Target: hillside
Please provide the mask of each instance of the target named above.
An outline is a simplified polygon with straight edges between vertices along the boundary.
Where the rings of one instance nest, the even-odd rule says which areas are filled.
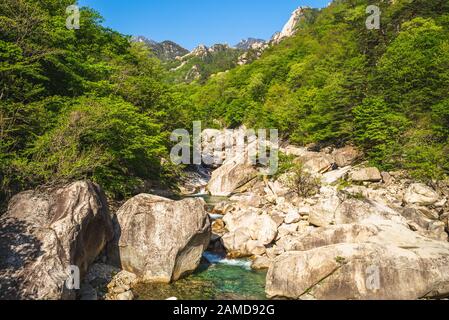
[[[449,4],[444,0],[418,1],[403,0],[382,4],[382,30],[367,30],[365,26],[367,0],[335,1],[323,10],[305,9],[295,12],[301,16],[294,28],[283,28],[291,33],[277,44],[273,43],[240,66],[238,60],[246,52],[224,45],[202,46],[178,59],[162,63],[153,57],[147,47],[100,25],[101,17],[88,9],[83,9],[85,27],[77,31],[66,29],[62,7],[49,0],[21,2],[10,0],[1,3],[0,37],[1,71],[0,158],[1,196],[7,198],[18,191],[41,184],[87,178],[100,182],[110,195],[123,197],[148,187],[172,184],[180,170],[160,159],[167,158],[171,143],[167,137],[174,128],[190,128],[192,120],[202,120],[205,126],[237,127],[242,124],[264,128],[278,128],[283,139],[298,145],[316,144],[317,147],[354,143],[362,149],[371,163],[387,170],[408,169],[421,180],[442,178],[449,173],[449,50]],[[18,11],[24,17],[36,15],[39,19],[31,21],[32,32],[24,34],[29,28],[24,19],[9,24]],[[174,80],[182,83],[173,85]]]
[[[219,315],[283,317],[286,303],[298,310],[298,300],[442,300],[449,298],[449,0],[382,0],[380,28],[368,28],[371,0],[335,0],[323,9],[300,7],[294,11],[284,28],[267,41],[249,38],[232,47],[225,44],[201,45],[191,52],[171,41],[157,42],[144,38],[127,36],[104,26],[104,20],[93,8],[81,7],[80,28],[67,26],[67,13],[78,10],[71,0],[1,0],[0,5],[0,300],[171,300],[158,308],[167,315],[208,318]],[[172,23],[173,5],[200,28],[225,20],[215,19],[216,7],[187,3],[182,11],[177,0],[162,8],[159,2],[141,3],[135,8],[119,5],[112,12],[137,15],[150,9],[184,36],[192,36],[179,21]],[[271,304],[250,302],[200,307],[205,300],[251,301],[272,298]],[[244,24],[254,11],[252,2],[242,12]],[[270,2],[270,14],[285,11],[277,2]],[[228,3],[226,17],[234,15],[236,5]],[[196,306],[172,301],[201,301]],[[261,29],[267,20],[257,21]]]
[[[82,9],[83,28],[76,30],[67,30],[65,23],[65,8],[73,3],[69,0],[59,1],[21,1],[7,0],[0,3],[0,205],[5,205],[4,201],[20,191],[43,184],[51,185],[79,179],[89,179],[102,185],[109,196],[119,198],[160,185],[172,186],[178,170],[168,163],[162,163],[160,159],[169,157],[169,134],[174,129],[187,126],[190,122],[189,109],[186,105],[186,100],[178,90],[167,83],[167,75],[159,60],[153,57],[147,47],[101,25],[101,17],[95,12],[87,8]]]
[[[238,64],[238,59],[244,52],[244,50],[233,48],[225,44],[217,44],[210,47],[200,45],[191,52],[185,55],[165,64],[166,68],[170,71],[169,76],[176,82],[185,82],[189,83],[195,81],[203,82],[208,79],[211,75],[229,70],[237,66]]]
[[[179,56],[172,59],[162,59],[165,63],[166,68],[170,71],[170,77],[174,83],[187,82],[187,83],[196,82],[203,83],[212,76],[222,73],[239,66],[248,64],[260,58],[261,55],[268,47],[276,45],[295,34],[299,25],[304,21],[311,21],[319,10],[299,7],[291,14],[290,18],[280,32],[276,32],[268,42],[262,39],[248,38],[243,40],[231,47],[226,44],[215,44],[209,48],[204,45],[200,45],[191,52],[183,56]],[[153,52],[159,51],[152,43],[148,43]]]
[[[309,19],[301,19],[295,36],[282,40],[279,45],[270,46],[257,61],[211,79],[203,86],[192,87],[192,94],[204,120],[211,124],[218,118],[224,127],[236,127],[242,124],[265,128],[270,127],[279,128],[284,138],[300,145],[315,143],[322,146],[333,144],[355,143],[363,149],[372,163],[386,169],[410,169],[416,177],[423,179],[440,178],[449,173],[449,69],[448,38],[449,2],[440,0],[426,1],[398,1],[382,4],[381,30],[368,30],[365,26],[367,1],[360,0],[335,1],[328,7],[318,12],[314,10]]]

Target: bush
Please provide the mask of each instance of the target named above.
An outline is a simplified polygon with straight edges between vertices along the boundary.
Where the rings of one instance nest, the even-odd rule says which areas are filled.
[[[278,169],[275,175],[274,174],[274,178],[278,178],[282,175],[286,173],[287,173],[293,169],[295,165],[294,161],[296,157],[292,155],[287,155],[281,152],[279,152],[279,162]]]
[[[287,182],[287,186],[295,192],[298,196],[306,198],[316,195],[319,191],[320,187],[320,180],[305,170],[302,163],[299,162],[294,165],[292,169],[288,174]]]

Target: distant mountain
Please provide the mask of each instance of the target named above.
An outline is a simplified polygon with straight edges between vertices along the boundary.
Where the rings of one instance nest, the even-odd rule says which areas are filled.
[[[136,37],[132,40],[147,44],[170,72],[171,77],[174,82],[191,82],[195,81],[204,82],[210,77],[229,70],[241,65],[245,65],[259,59],[268,47],[277,45],[283,40],[294,35],[300,26],[301,21],[308,20],[308,16],[313,17],[314,9],[299,7],[293,13],[281,32],[276,33],[271,40],[267,41],[255,38],[248,38],[241,41],[232,47],[226,44],[216,44],[210,47],[204,45],[200,45],[190,52],[186,49],[171,41],[165,41],[160,43],[146,38],[142,36]]]
[[[287,38],[292,37],[297,31],[300,26],[301,21],[308,19],[308,17],[317,11],[308,7],[299,7],[292,13],[290,18],[284,26],[281,32],[276,32],[270,40],[271,41],[265,41],[261,39],[249,38],[238,43],[235,47],[244,51],[244,52],[239,58],[237,64],[240,65],[245,65],[250,63],[260,58],[262,54],[268,47],[279,44],[283,40]]]
[[[215,44],[214,46],[208,47],[204,45],[200,45],[193,50],[191,52],[184,56],[177,60],[179,60],[184,61],[188,59],[193,57],[197,57],[204,58],[218,52],[222,52],[230,50],[233,50],[226,44]]]
[[[244,50],[233,48],[226,44],[216,44],[208,48],[206,45],[200,45],[189,53],[181,57],[177,57],[173,62],[167,64],[175,81],[180,81],[190,82],[195,81],[203,81],[214,74],[226,71],[237,66],[239,57],[245,52]]]
[[[237,45],[236,43],[235,48],[243,50],[247,50],[259,48],[265,45],[266,43],[266,41],[262,39],[250,38],[240,41]]]
[[[132,40],[136,42],[140,42],[144,43],[150,47],[153,52],[160,60],[165,61],[170,61],[180,57],[184,56],[189,53],[189,51],[176,43],[171,41],[164,41],[159,43],[153,40],[146,38],[142,36],[138,36]]]

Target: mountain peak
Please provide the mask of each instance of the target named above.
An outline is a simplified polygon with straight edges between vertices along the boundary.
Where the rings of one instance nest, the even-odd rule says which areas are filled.
[[[246,51],[252,49],[258,49],[266,44],[266,41],[262,39],[250,38],[249,38],[241,40],[237,45],[236,43],[235,48]]]
[[[284,39],[293,36],[296,32],[296,28],[299,22],[304,18],[305,14],[305,10],[309,9],[309,7],[300,7],[293,11],[293,12],[290,18],[283,28],[282,31],[275,34],[272,39],[272,42],[277,43],[278,43]]]
[[[132,41],[146,44],[158,58],[164,61],[174,60],[178,57],[181,57],[189,53],[189,51],[178,44],[172,41],[167,40],[160,43],[142,36],[137,36],[132,39]]]

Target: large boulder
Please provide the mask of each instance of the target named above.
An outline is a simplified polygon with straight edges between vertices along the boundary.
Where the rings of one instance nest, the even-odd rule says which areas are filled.
[[[353,146],[346,146],[346,147],[334,150],[332,154],[338,167],[342,167],[341,168],[352,165],[361,155],[360,151],[356,148]]]
[[[323,299],[416,299],[426,297],[437,297],[449,295],[449,242],[435,241],[413,232],[408,226],[388,219],[381,220],[378,216],[373,223],[369,222],[332,226],[311,230],[305,233],[284,237],[277,245],[284,253],[274,260],[267,278],[267,294],[271,297],[284,297],[298,299],[308,298]],[[378,283],[372,283],[374,276]],[[373,270],[378,273],[372,275]]]
[[[226,214],[223,219],[223,220],[226,225],[227,230],[232,232],[239,228],[249,228],[254,225],[256,221],[259,217],[259,213],[255,210],[248,209],[246,210],[240,210]]]
[[[448,240],[448,235],[445,231],[445,226],[444,222],[438,221],[438,217],[430,218],[433,212],[424,208],[402,207],[388,206],[383,203],[368,199],[361,200],[350,198],[342,202],[335,211],[333,224],[344,224],[370,222],[374,222],[384,220],[390,220],[404,226],[411,226],[418,234],[437,240]],[[327,219],[331,219],[331,215],[329,215]]]
[[[268,269],[270,265],[271,261],[268,257],[264,256],[257,256],[253,261],[251,267],[252,269],[257,270],[261,270]]]
[[[322,153],[314,152],[308,152],[308,153],[298,158],[297,161],[301,162],[305,171],[309,172],[311,174],[324,173],[330,170],[335,162],[332,156],[328,154],[321,152]]]
[[[194,271],[198,266],[203,253],[209,243],[211,235],[211,229],[208,215],[205,210],[204,200],[196,198],[186,199],[179,201],[175,201],[148,194],[141,194],[127,201],[118,211],[116,217],[116,237],[113,244],[109,249],[109,255],[113,263],[118,264],[125,270],[134,273],[143,281],[167,283],[178,280],[184,275]]]
[[[371,168],[363,168],[357,169],[351,172],[350,171],[349,178],[350,180],[356,182],[378,182],[382,181],[382,177],[381,173],[378,169],[374,167],[369,167]]]
[[[320,247],[343,243],[358,243],[371,242],[381,244],[386,243],[400,247],[415,246],[419,245],[423,247],[441,243],[438,241],[433,241],[420,234],[411,230],[408,225],[399,223],[391,220],[375,220],[371,222],[369,221],[358,223],[344,224],[319,228],[304,229],[300,232],[290,234],[277,242],[277,246],[281,247],[285,251],[305,251]]]
[[[361,243],[367,241],[380,232],[376,226],[368,224],[347,224],[349,225],[330,226],[326,227],[309,229],[300,233],[293,233],[283,238],[276,244],[286,252],[291,251],[305,251],[325,246],[342,243]]]
[[[90,182],[84,181],[70,184],[65,186],[52,188],[44,188],[34,191],[29,191],[18,194],[9,202],[7,211],[0,221],[0,299],[75,299],[75,292],[68,289],[65,283],[69,278],[70,273],[69,266],[75,266],[79,268],[81,279],[85,275],[89,266],[97,257],[113,236],[112,222],[109,212],[106,198],[100,187]]]
[[[373,299],[377,300],[386,299],[394,300],[405,299],[434,298],[449,295],[449,247],[445,242],[434,248],[419,247],[411,248],[402,248],[386,244],[364,243],[361,244],[339,244],[322,247],[307,251],[298,251],[284,253],[271,264],[267,277],[266,291],[269,298],[282,297],[297,299],[348,300]]]
[[[309,216],[309,220],[310,224],[318,227],[322,227],[330,225],[334,223],[335,219],[335,212],[342,202],[336,193],[330,193],[325,196],[321,197],[316,205],[312,207]]]
[[[256,207],[254,208],[261,207],[263,203],[263,201],[262,197],[254,193],[250,192],[249,193],[241,194],[232,196],[229,200],[232,202],[236,202],[237,203],[241,206]]]
[[[242,228],[238,228],[225,234],[221,239],[224,247],[229,254],[235,257],[240,256],[246,256],[251,255],[247,247],[247,244],[251,239],[250,229],[243,227]]]
[[[266,252],[266,248],[263,242],[259,240],[253,240],[250,229],[245,228],[240,228],[236,230],[225,234],[221,239],[224,246],[229,257],[235,258],[239,257],[258,256],[262,255]]]
[[[258,212],[251,210],[243,210],[235,212],[229,213],[222,219],[226,225],[227,233],[221,238],[226,251],[233,256],[249,256],[257,253],[266,245],[270,244],[276,237],[278,230],[278,224],[267,214],[260,215]]]
[[[420,208],[406,207],[404,208],[398,208],[399,211],[404,218],[406,218],[410,226],[420,234],[433,239],[437,240],[448,241],[448,234],[446,233],[445,226],[445,222],[437,220],[440,218],[437,216],[433,216],[435,213],[425,208]]]
[[[345,224],[369,222],[375,222],[385,220],[390,220],[401,225],[407,226],[408,224],[405,218],[397,211],[382,203],[368,199],[362,199],[348,198],[339,205],[336,209],[334,217],[334,224],[338,225],[341,224]]]
[[[275,221],[267,214],[262,215],[258,216],[254,223],[249,228],[251,235],[252,239],[259,241],[264,245],[268,245],[276,238],[277,232],[278,227]]]
[[[214,196],[229,196],[236,190],[250,181],[257,177],[258,172],[251,164],[246,161],[242,161],[242,159],[237,157],[237,158],[233,160],[227,161],[219,168],[212,173],[212,176],[207,186],[207,190]]]
[[[421,183],[411,184],[407,190],[404,196],[404,200],[407,204],[428,205],[432,205],[439,201],[439,194],[429,187]]]

